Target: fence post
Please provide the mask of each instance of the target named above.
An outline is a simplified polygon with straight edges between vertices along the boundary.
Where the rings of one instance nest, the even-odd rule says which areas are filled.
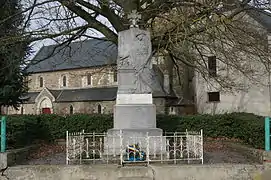
[[[69,163],[69,133],[70,132],[66,131],[66,165],[70,164]]]
[[[201,136],[200,134],[201,138],[201,159],[202,157],[201,161],[202,159],[202,165],[204,163],[204,159],[203,161],[204,157],[204,153],[202,152],[204,152],[204,148],[203,137],[203,129],[201,129],[201,134],[200,132]]]
[[[1,119],[1,153],[6,152],[6,116],[3,116]]]
[[[265,151],[270,151],[270,117],[265,117]]]

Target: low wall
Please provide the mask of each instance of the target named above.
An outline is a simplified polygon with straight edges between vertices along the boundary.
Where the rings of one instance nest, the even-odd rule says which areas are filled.
[[[234,165],[224,164],[222,165],[186,165],[172,166],[166,165],[143,167],[120,167],[112,165],[95,165],[73,166],[57,165],[49,166],[51,165],[29,166],[17,166],[9,168],[5,173],[6,177],[0,177],[0,179],[10,179],[14,180],[18,179],[23,180],[41,180],[39,179],[48,180],[117,180],[180,180],[184,179],[203,180],[227,180],[225,179],[234,180],[246,179],[247,180],[254,179],[255,176],[263,171],[264,167],[261,165]]]

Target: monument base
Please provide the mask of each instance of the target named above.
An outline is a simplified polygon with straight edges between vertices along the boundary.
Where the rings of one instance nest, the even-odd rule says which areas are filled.
[[[104,152],[108,154],[109,155],[120,155],[122,150],[122,154],[126,152],[126,148],[130,145],[137,144],[139,145],[141,151],[147,152],[148,151],[150,155],[155,154],[163,153],[163,155],[166,151],[166,139],[163,135],[163,130],[158,128],[151,128],[149,129],[109,129],[108,132],[107,137],[105,137],[104,142]]]
[[[6,168],[7,166],[7,152],[3,152],[5,153],[0,153],[0,169]]]
[[[156,109],[155,105],[151,104],[118,104],[114,106],[114,128],[117,129],[148,129],[155,128],[156,126]]]

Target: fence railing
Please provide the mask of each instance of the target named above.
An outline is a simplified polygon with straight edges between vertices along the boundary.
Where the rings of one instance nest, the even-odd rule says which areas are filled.
[[[270,151],[270,117],[265,117],[265,151]]]
[[[6,116],[2,116],[1,121],[1,153],[7,152],[6,151]]]
[[[188,131],[184,132],[166,133],[162,136],[151,136],[147,133],[146,135],[128,137],[123,135],[122,130],[116,135],[110,135],[106,133],[85,133],[84,131],[75,133],[66,132],[66,164],[76,163],[80,164],[93,163],[120,163],[118,164],[143,162],[148,164],[153,162],[168,163],[174,163],[185,162],[189,163],[194,162],[203,163],[203,131],[198,132],[190,132]]]

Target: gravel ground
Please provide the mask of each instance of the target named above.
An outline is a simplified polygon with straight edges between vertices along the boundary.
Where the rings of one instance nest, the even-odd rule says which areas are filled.
[[[27,162],[26,161],[26,165],[44,165],[42,164],[56,165],[65,164],[66,162],[66,154],[62,152],[63,153],[58,153],[46,156],[47,157],[43,157],[36,159],[32,159]]]
[[[233,151],[224,144],[223,141],[219,140],[212,140],[210,141],[206,141],[204,145],[204,164],[227,163],[249,164],[254,163],[251,159],[248,159],[240,153],[236,152]],[[30,157],[28,161],[27,161],[22,164],[35,165],[49,164],[54,165],[61,164],[65,164],[65,146],[55,145],[49,145],[43,144],[39,150]]]

